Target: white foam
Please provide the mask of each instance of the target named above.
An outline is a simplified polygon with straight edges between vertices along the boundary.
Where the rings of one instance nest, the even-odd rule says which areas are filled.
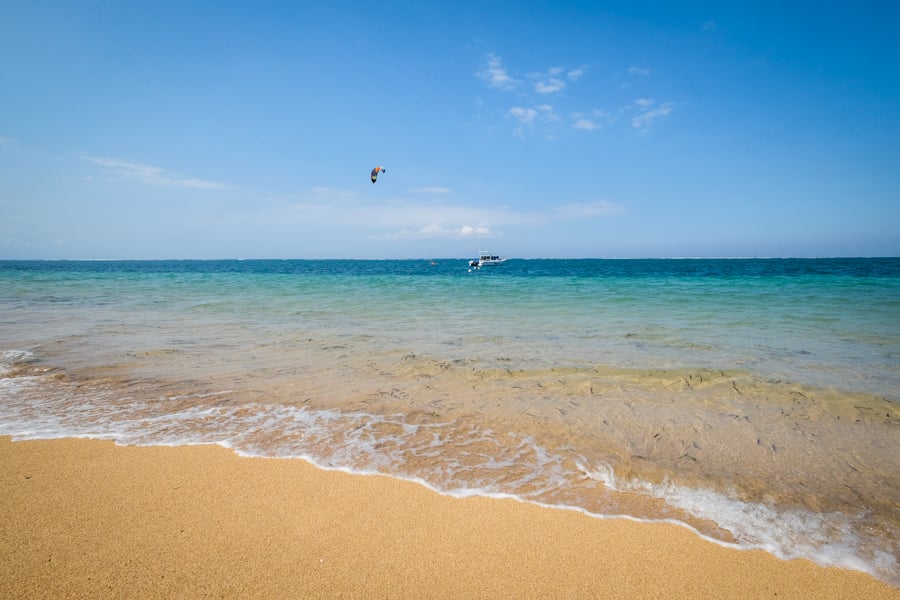
[[[15,365],[34,361],[35,356],[31,352],[22,350],[5,350],[0,352],[0,376],[4,375],[10,371]]]
[[[0,378],[0,433],[19,439],[43,439],[65,437],[112,439],[123,445],[180,445],[219,444],[244,456],[298,458],[324,469],[360,474],[383,474],[418,483],[440,493],[457,497],[480,496],[515,499],[558,508],[574,509],[603,518],[618,516],[591,513],[579,506],[555,505],[544,500],[579,479],[559,452],[547,450],[530,437],[475,428],[459,431],[451,424],[411,424],[400,414],[384,415],[318,410],[282,405],[194,405],[172,413],[169,402],[117,401],[101,390],[86,396],[64,383],[41,382],[41,377]],[[890,573],[897,573],[897,561],[890,548],[877,548],[860,553],[861,541],[854,530],[853,517],[835,513],[821,514],[800,510],[780,511],[770,505],[742,502],[736,495],[680,486],[668,481],[657,484],[617,477],[610,464],[575,463],[583,478],[599,482],[611,490],[646,494],[731,532],[737,543],[731,547],[763,549],[784,559],[804,557],[824,565],[859,570],[892,582]],[[228,391],[202,394],[228,399]],[[21,353],[7,360],[28,360],[28,353]]]
[[[706,489],[697,489],[676,485],[667,480],[659,484],[638,480],[629,480],[617,477],[610,465],[600,464],[589,468],[580,462],[577,467],[589,478],[602,482],[605,486],[617,491],[642,493],[657,498],[698,518],[714,522],[721,528],[730,532],[738,542],[738,547],[764,550],[784,560],[806,558],[824,566],[833,566],[866,572],[876,577],[897,572],[897,560],[889,550],[874,549],[863,556],[859,555],[860,540],[853,527],[852,517],[839,513],[817,513],[800,509],[780,510],[766,504],[745,502],[735,496]],[[709,538],[718,544],[722,541]]]

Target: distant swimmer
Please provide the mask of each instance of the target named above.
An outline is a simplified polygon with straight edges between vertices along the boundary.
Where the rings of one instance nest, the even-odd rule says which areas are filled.
[[[376,166],[371,172],[371,180],[373,184],[376,183],[376,182],[379,172],[386,172],[385,168],[381,166]]]

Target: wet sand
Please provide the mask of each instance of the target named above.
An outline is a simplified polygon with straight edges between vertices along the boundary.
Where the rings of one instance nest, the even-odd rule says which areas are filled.
[[[572,598],[615,597],[706,598],[900,598],[900,591],[859,572],[822,568],[804,560],[784,562],[764,552],[732,550],[705,541],[680,526],[592,518],[578,512],[548,509],[511,500],[445,497],[416,484],[377,476],[359,476],[319,470],[300,460],[244,459],[221,447],[119,447],[110,442],[78,440],[15,442],[0,436],[0,597],[183,598],[214,597],[474,598]]]

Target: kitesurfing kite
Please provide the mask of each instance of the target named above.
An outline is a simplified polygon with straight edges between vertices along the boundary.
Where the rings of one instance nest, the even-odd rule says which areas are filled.
[[[371,180],[373,184],[375,183],[379,172],[386,172],[386,170],[381,166],[376,166],[371,172]]]

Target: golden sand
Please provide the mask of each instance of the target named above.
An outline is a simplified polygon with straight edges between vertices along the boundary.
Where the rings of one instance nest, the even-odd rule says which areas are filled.
[[[244,459],[221,447],[118,447],[110,442],[75,440],[15,442],[0,436],[0,598],[76,597],[81,598],[598,598],[900,598],[900,591],[861,573],[817,566],[805,560],[784,562],[764,552],[732,550],[707,542],[680,526],[592,518],[578,512],[548,509],[515,501],[480,498],[457,499],[440,495],[418,485],[385,477],[325,472],[299,460]]]

